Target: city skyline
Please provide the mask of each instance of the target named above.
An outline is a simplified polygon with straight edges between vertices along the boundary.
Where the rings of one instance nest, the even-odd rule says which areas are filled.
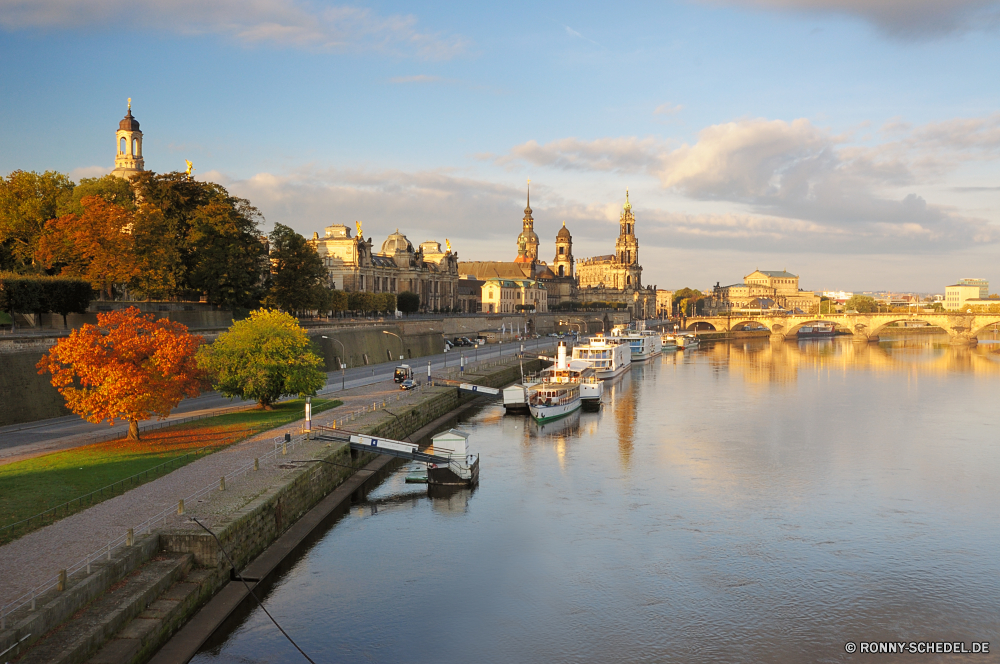
[[[809,290],[896,290],[938,292],[961,277],[979,276],[997,282],[1000,125],[996,92],[986,87],[974,64],[996,58],[998,3],[992,1],[888,3],[874,9],[846,0],[736,0],[634,5],[619,11],[595,5],[477,7],[383,3],[366,7],[269,0],[246,7],[235,2],[181,3],[168,12],[150,1],[31,2],[0,0],[0,52],[10,65],[4,75],[7,100],[0,108],[0,170],[59,170],[76,179],[108,173],[114,167],[114,130],[129,96],[144,132],[146,167],[162,173],[194,161],[196,177],[218,181],[261,208],[269,224],[285,223],[308,237],[329,225],[360,220],[379,241],[398,227],[414,242],[449,237],[463,260],[513,260],[527,177],[532,179],[532,206],[545,262],[564,219],[580,256],[604,254],[613,240],[626,188],[630,189],[646,284],[667,288],[737,282],[755,269],[790,269]],[[128,34],[126,53],[116,38]]]

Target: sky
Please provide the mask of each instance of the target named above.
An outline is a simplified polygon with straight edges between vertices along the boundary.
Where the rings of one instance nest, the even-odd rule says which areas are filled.
[[[573,235],[575,258],[612,253],[627,189],[634,209],[644,284],[673,289],[735,283],[757,268],[794,271],[805,289],[939,292],[962,277],[986,277],[1000,291],[1000,91],[996,83],[1000,38],[1000,0],[664,0],[657,2],[339,3],[287,0],[0,0],[0,176],[18,169],[67,172],[74,180],[106,174],[114,167],[115,133],[129,97],[143,132],[145,167],[158,173],[183,169],[190,158],[198,178],[216,181],[261,209],[267,230],[282,222],[308,237],[332,224],[361,224],[376,247],[397,228],[414,243],[448,238],[462,260],[514,260],[528,181],[542,260],[553,260],[555,234],[564,222]]]

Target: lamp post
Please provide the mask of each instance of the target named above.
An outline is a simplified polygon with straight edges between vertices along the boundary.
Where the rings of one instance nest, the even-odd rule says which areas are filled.
[[[345,369],[346,365],[344,361],[346,354],[346,350],[343,345],[339,340],[330,338],[330,337],[324,335],[320,338],[331,340],[340,345],[342,350],[342,354],[339,359],[340,366],[342,373],[342,392],[345,388]]]
[[[382,333],[390,335],[396,337],[400,342],[401,350],[399,358],[400,360],[404,360],[403,347],[402,340],[400,336],[387,330],[383,330]]]

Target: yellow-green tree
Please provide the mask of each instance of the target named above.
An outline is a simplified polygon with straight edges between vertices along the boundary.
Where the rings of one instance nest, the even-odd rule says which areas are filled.
[[[210,374],[214,388],[227,396],[257,401],[261,408],[270,410],[274,402],[284,396],[301,395],[313,395],[325,384],[326,376],[322,370],[323,360],[314,353],[304,330],[293,316],[279,311],[262,309],[251,312],[249,318],[236,322],[212,344],[199,348],[198,365]]]

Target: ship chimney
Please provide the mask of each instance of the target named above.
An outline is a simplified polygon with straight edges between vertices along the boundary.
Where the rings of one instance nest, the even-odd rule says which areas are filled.
[[[559,370],[564,370],[567,368],[566,355],[566,342],[561,341],[558,343],[557,356],[557,361],[556,368]]]

